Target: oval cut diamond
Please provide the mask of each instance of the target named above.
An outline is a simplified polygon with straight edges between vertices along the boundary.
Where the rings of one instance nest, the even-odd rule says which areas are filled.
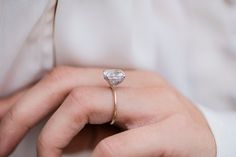
[[[103,75],[105,80],[112,86],[116,86],[122,82],[123,82],[124,78],[125,80],[125,75],[124,71],[123,71],[119,69],[106,69],[108,70],[104,70]]]

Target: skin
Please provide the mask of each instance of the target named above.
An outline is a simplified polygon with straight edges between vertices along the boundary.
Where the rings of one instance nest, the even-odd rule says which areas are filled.
[[[17,94],[0,102],[1,109],[0,138],[0,157],[4,157],[11,153],[27,132],[41,120],[49,115],[51,115],[38,137],[37,152],[37,157],[60,157],[63,152],[79,151],[83,149],[93,149],[91,157],[199,157],[216,157],[216,147],[214,138],[204,117],[198,109],[188,99],[183,96],[165,81],[162,77],[155,73],[137,70],[126,70],[126,80],[117,88],[118,104],[118,114],[116,123],[116,127],[105,125],[111,120],[113,111],[113,99],[111,90],[102,76],[103,69],[80,68],[66,67],[57,67],[51,72],[36,84],[21,94]],[[77,149],[73,149],[76,144]]]

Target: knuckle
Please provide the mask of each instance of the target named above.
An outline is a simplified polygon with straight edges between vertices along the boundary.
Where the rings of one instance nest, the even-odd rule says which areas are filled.
[[[89,95],[90,91],[88,87],[80,87],[73,89],[69,95],[70,102],[71,101],[73,102],[70,104],[77,104],[79,109],[80,109],[80,113],[81,111],[81,110],[85,113],[89,114],[92,110],[91,103]]]
[[[43,86],[48,87],[44,89],[50,93],[50,94],[54,94],[53,96],[57,97],[59,96],[54,93],[58,93],[60,90],[60,94],[62,91],[60,87],[62,87],[62,84],[67,85],[69,85],[69,81],[72,80],[73,76],[72,78],[73,72],[74,74],[73,68],[65,66],[59,66],[53,69],[45,75],[43,77],[39,83],[42,87]]]
[[[21,112],[15,107],[12,108],[12,110],[11,108],[7,114],[7,120],[8,120],[15,125],[25,129],[25,130],[29,130],[31,127],[30,121],[28,120],[27,119],[24,115],[25,114],[21,114]]]
[[[13,121],[17,120],[17,118],[15,118],[15,115],[16,111],[14,107],[13,108],[8,111],[10,112],[7,112],[7,116],[6,116],[9,120],[15,122]],[[19,120],[20,119],[18,119],[18,120]]]
[[[44,150],[48,148],[49,146],[48,142],[46,141],[48,141],[46,137],[42,134],[41,133],[38,137],[37,142],[37,149],[40,150]]]
[[[144,78],[149,78],[150,82],[153,82],[156,87],[157,85],[157,87],[162,85],[165,84],[166,84],[166,82],[164,78],[158,73],[150,71],[140,71],[141,75],[144,76],[146,77]]]
[[[45,77],[46,80],[50,80],[55,81],[60,80],[64,77],[68,75],[65,75],[68,73],[69,69],[69,67],[63,66],[59,66],[57,67],[56,67],[49,72]]]
[[[72,89],[72,90],[69,95],[70,97],[71,98],[76,101],[82,101],[79,99],[82,99],[84,94],[83,93],[85,92],[84,87],[79,87]]]
[[[177,123],[178,121],[178,123],[177,127],[181,129],[185,129],[190,127],[193,123],[188,115],[184,114],[176,114],[172,117]]]
[[[153,87],[154,92],[160,96],[167,95],[171,94],[170,93],[169,89],[164,85],[157,87]]]
[[[171,87],[164,85],[165,86],[161,86],[154,89],[159,96],[164,99],[171,101],[176,101],[178,98],[178,96],[176,92],[172,89],[171,88]]]
[[[98,153],[102,155],[100,156],[109,157],[117,157],[121,155],[115,150],[117,150],[117,146],[116,148],[114,142],[108,139],[105,139],[101,141],[98,145],[96,149],[98,149],[95,151],[100,152]]]
[[[89,99],[88,94],[89,96],[89,92],[87,88],[85,87],[79,87],[74,89],[73,89],[70,94],[70,98],[74,101],[77,102],[82,105],[86,105],[87,106]]]

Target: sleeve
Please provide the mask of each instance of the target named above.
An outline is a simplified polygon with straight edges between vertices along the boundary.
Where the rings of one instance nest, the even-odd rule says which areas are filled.
[[[235,157],[236,155],[236,111],[226,111],[222,112],[215,111],[201,105],[198,106],[206,118],[210,127],[215,138],[217,149],[217,157]]]

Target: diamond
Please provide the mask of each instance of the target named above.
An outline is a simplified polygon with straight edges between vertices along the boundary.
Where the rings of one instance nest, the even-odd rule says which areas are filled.
[[[104,78],[112,87],[116,86],[122,82],[123,82],[124,78],[125,80],[125,75],[124,71],[123,71],[119,69],[106,69],[108,70],[104,70],[103,74]]]

